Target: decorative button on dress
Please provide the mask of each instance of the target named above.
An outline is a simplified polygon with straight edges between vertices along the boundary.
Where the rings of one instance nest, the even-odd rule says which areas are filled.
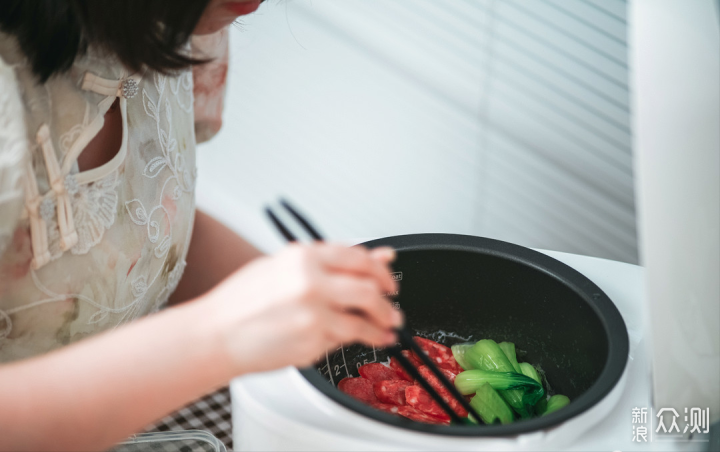
[[[92,52],[76,61],[71,70],[39,85],[12,37],[0,33],[0,363],[43,353],[157,310],[166,302],[182,275],[194,221],[195,137],[192,70],[171,78],[151,71],[129,74],[119,62]],[[103,126],[105,114],[117,99],[122,117],[122,145],[112,160],[95,169],[79,172],[76,159]]]

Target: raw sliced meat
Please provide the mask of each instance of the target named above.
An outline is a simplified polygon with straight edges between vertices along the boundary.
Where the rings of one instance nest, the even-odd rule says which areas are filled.
[[[358,369],[360,376],[374,382],[376,381],[391,380],[402,380],[395,370],[380,363],[371,363],[362,366]]]
[[[405,388],[414,384],[412,382],[401,380],[385,380],[383,381],[374,382],[373,386],[374,392],[379,401],[383,403],[399,406],[406,404],[405,395]]]
[[[382,403],[374,403],[370,405],[374,408],[387,412],[391,414],[399,414],[399,409],[400,407],[394,405]]]
[[[468,417],[468,412],[463,407],[460,402],[453,398],[449,391],[444,389],[442,391],[438,391],[442,398],[448,403],[455,413],[456,413],[461,417]]]
[[[406,372],[397,359],[392,357],[389,366],[378,363],[372,363],[361,366],[358,370],[361,376],[357,378],[345,378],[338,383],[338,389],[359,400],[377,409],[388,413],[400,415],[412,420],[425,423],[446,425],[450,423],[450,418],[423,388]],[[419,337],[414,338],[431,360],[435,362],[451,383],[462,370],[453,357],[451,349],[433,341]],[[467,413],[441,384],[429,368],[423,364],[415,354],[409,350],[401,350],[402,354],[419,373],[428,381],[459,416],[466,417]]]
[[[380,403],[373,390],[373,384],[370,380],[360,377],[356,378],[344,378],[338,383],[337,388],[341,391],[355,398],[356,399],[369,404]]]
[[[451,360],[442,363],[437,366],[441,368],[448,370],[456,375],[464,371],[462,368],[453,357]]]
[[[392,357],[390,361],[390,367],[397,372],[398,375],[401,379],[409,381],[415,381],[404,369],[396,358]],[[411,351],[407,350],[402,350],[401,352],[404,357],[409,360],[414,367],[417,368],[423,364],[415,357],[415,356]]]
[[[451,407],[456,413],[462,417],[467,416],[467,413],[460,403],[453,398],[449,390],[445,388],[431,370],[426,366],[421,366],[418,370],[420,373]],[[446,369],[441,368],[439,369],[450,382],[453,384],[457,375]],[[437,403],[432,398],[433,403]]]
[[[448,347],[431,340],[417,336],[414,337],[415,342],[419,345],[421,349],[437,363],[443,362],[448,360],[453,357],[451,349]],[[439,361],[435,358],[440,358],[440,361]]]
[[[411,386],[406,388],[406,400],[407,404],[429,415],[443,418],[448,418],[448,416],[436,401],[435,402],[427,391],[419,386]],[[436,389],[440,395],[460,417],[467,417],[468,413],[460,404],[458,401],[454,400],[447,390],[446,391],[443,387],[441,391]]]
[[[438,390],[440,389],[444,389],[440,382],[430,368],[426,366],[420,366],[418,369],[419,373],[435,388]],[[450,382],[450,383],[454,383],[457,374],[447,369],[443,368],[438,368],[443,374]]]
[[[401,379],[412,383],[413,379],[404,369],[400,364],[398,360],[394,357],[393,356],[390,360],[390,367],[394,370],[395,370]]]
[[[411,350],[401,350],[401,354],[406,358],[416,367],[418,367],[422,365],[422,363],[414,354]]]
[[[443,419],[447,418],[449,421],[449,417],[422,387],[414,385],[406,388],[406,400],[408,405],[428,415],[438,418]]]
[[[456,373],[462,372],[462,368],[457,363],[450,348],[434,341],[417,336],[413,338],[419,346],[438,367],[446,368]],[[416,359],[421,362],[419,357],[415,356]]]
[[[397,408],[400,415],[414,421],[431,424],[450,425],[450,420],[446,415],[446,419],[442,419],[435,417],[429,415],[409,406],[402,406]]]

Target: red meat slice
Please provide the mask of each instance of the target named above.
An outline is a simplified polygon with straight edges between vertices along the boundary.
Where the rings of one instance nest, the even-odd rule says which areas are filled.
[[[418,369],[419,373],[437,390],[444,389],[444,388],[430,368],[426,366],[420,366]],[[438,368],[443,374],[450,382],[450,383],[454,383],[457,374],[447,369],[443,368]]]
[[[419,386],[411,386],[406,388],[406,400],[407,404],[429,415],[442,418],[448,418],[448,416],[440,406],[432,398],[429,393]],[[448,391],[443,388],[440,390],[435,389],[440,395],[460,417],[467,417],[468,413],[460,404],[460,403],[451,397]]]
[[[441,384],[439,380],[427,366],[422,366],[417,370],[443,398],[459,416],[463,417],[467,416],[467,413],[460,403],[453,398],[449,391]],[[446,369],[441,368],[439,369],[450,382],[453,384],[457,375]],[[432,398],[431,400],[436,403]]]
[[[435,417],[429,415],[409,406],[402,406],[397,408],[398,410],[398,414],[414,421],[426,423],[430,424],[434,424],[449,425],[451,420],[446,416],[446,418],[442,419]]]
[[[387,412],[391,414],[399,414],[399,409],[400,407],[394,405],[382,403],[374,403],[370,405],[374,408]]]
[[[456,362],[450,348],[434,341],[417,336],[413,338],[419,346],[430,358],[438,367],[445,368],[457,374],[462,372],[462,368]],[[416,356],[416,360],[420,361],[420,358]]]
[[[401,380],[401,378],[396,371],[391,368],[379,363],[371,363],[361,366],[358,370],[361,376],[362,377],[374,382],[386,380]]]
[[[399,406],[406,404],[405,393],[405,388],[414,384],[412,382],[401,380],[386,380],[382,381],[374,382],[373,387],[374,392],[379,401],[383,403]]]
[[[415,381],[404,369],[396,358],[392,357],[390,361],[390,367],[395,370],[401,379],[409,381]],[[409,360],[414,367],[417,368],[422,365],[422,364],[411,351],[407,350],[402,350],[401,352],[404,357]]]
[[[400,364],[398,360],[394,357],[393,356],[390,360],[390,367],[394,370],[395,370],[401,379],[412,383],[413,379],[404,369]]]
[[[424,389],[419,386],[414,385],[406,388],[406,400],[408,405],[428,415],[442,419],[449,419],[449,417]]]
[[[360,377],[358,378],[344,378],[338,383],[337,388],[341,391],[365,403],[370,404],[380,403],[373,390],[373,384],[370,380]]]
[[[401,350],[401,354],[406,358],[416,367],[422,366],[422,362],[416,357],[412,351],[408,350]]]
[[[438,391],[442,398],[448,403],[455,413],[456,413],[461,417],[468,417],[468,412],[463,407],[460,402],[453,398],[449,392],[443,388],[443,391]]]
[[[456,375],[464,371],[462,368],[453,357],[451,360],[438,365],[440,368],[448,370],[454,374]]]

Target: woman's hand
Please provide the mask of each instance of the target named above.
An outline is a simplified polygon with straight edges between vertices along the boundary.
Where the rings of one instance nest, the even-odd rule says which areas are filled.
[[[41,356],[0,365],[0,450],[105,450],[146,425],[243,373],[271,370],[289,365],[304,366],[319,358],[325,350],[335,348],[341,343],[361,342],[385,346],[395,341],[391,330],[402,323],[401,315],[383,297],[383,293],[396,290],[390,277],[388,263],[394,259],[394,251],[386,248],[371,251],[358,247],[348,248],[335,245],[317,244],[309,246],[292,246],[274,256],[258,258],[232,274],[219,285],[192,303],[183,304]],[[82,426],[84,435],[77,435],[77,426]]]
[[[229,277],[217,287],[203,297],[220,334],[220,343],[236,373],[264,371],[289,365],[304,366],[316,361],[326,350],[336,348],[342,343],[362,342],[368,345],[387,346],[394,343],[396,339],[392,329],[402,324],[402,314],[393,308],[382,294],[396,290],[396,283],[391,279],[389,264],[394,258],[394,250],[387,248],[380,248],[370,251],[363,248],[324,244],[292,245],[276,255],[257,259]]]

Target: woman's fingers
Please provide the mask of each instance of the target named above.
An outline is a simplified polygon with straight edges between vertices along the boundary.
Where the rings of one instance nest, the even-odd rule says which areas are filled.
[[[336,344],[361,342],[370,346],[374,345],[382,347],[391,345],[397,341],[395,333],[386,329],[380,328],[375,324],[370,322],[365,318],[345,312],[329,311],[326,318],[328,339],[332,341]]]
[[[395,260],[396,256],[396,252],[393,248],[389,247],[378,247],[370,250],[370,254],[372,258],[386,265],[388,265]]]
[[[402,314],[393,308],[391,304],[382,296],[375,280],[371,279],[337,273],[328,275],[322,283],[324,298],[330,301],[333,308],[339,311],[351,311],[356,314],[360,314],[380,328],[387,330],[398,327],[402,325]]]
[[[393,292],[397,290],[396,283],[390,276],[390,269],[388,265],[388,259],[394,258],[394,251],[392,254],[387,248],[383,251],[377,250],[374,255],[365,248],[357,247],[346,247],[338,245],[326,244],[317,247],[316,252],[321,263],[327,268],[332,270],[350,272],[369,276],[376,280],[383,292]],[[377,255],[380,259],[372,258]]]
[[[244,372],[268,370],[288,365],[306,365],[327,349],[343,343],[361,342],[370,345],[387,346],[395,340],[393,329],[402,325],[402,315],[384,298],[383,293],[396,290],[387,264],[392,261],[394,253],[391,249],[368,250],[363,248],[349,248],[336,245],[317,244],[308,246],[294,245],[276,255],[258,259],[229,277],[207,295],[208,311],[212,313],[227,350],[229,361]]]

